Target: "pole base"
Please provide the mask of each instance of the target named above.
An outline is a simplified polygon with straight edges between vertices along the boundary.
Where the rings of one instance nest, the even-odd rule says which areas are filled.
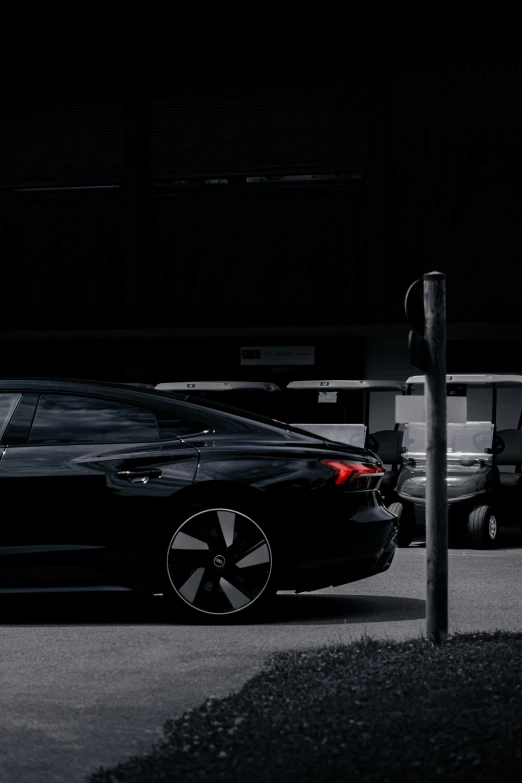
[[[438,646],[444,646],[448,636],[447,632],[440,629],[436,629],[431,631],[427,631],[427,637],[429,641]]]

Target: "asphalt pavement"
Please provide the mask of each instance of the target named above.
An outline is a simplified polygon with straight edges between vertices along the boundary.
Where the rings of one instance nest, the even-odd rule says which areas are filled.
[[[406,550],[399,550],[388,573],[347,586],[306,594],[279,593],[262,624],[221,626],[178,625],[166,613],[160,597],[148,608],[131,595],[75,596],[73,601],[60,596],[2,598],[0,621],[0,782],[9,783],[80,783],[97,765],[111,766],[131,755],[145,752],[160,735],[163,723],[211,697],[221,697],[236,689],[261,668],[270,651],[318,646],[330,642],[349,641],[365,633],[382,638],[404,639],[419,636],[425,629],[425,548],[421,539]],[[497,549],[485,553],[461,548],[450,550],[450,632],[480,630],[522,630],[522,532],[502,530]]]

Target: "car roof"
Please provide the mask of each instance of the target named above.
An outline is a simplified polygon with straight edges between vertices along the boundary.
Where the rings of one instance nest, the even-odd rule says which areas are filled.
[[[119,388],[121,387],[126,388],[132,384],[121,382],[98,380],[73,378],[50,376],[17,376],[15,377],[4,377],[0,378],[0,387],[16,385],[26,388],[44,385],[68,385],[112,387]]]
[[[406,384],[398,381],[383,380],[303,380],[301,381],[293,381],[288,384],[286,388],[303,390],[307,389],[318,390],[326,389],[333,390],[360,390],[375,391],[379,390],[384,391],[406,391]]]
[[[0,390],[7,390],[16,389],[20,391],[30,391],[35,390],[46,391],[77,392],[117,392],[130,395],[135,399],[142,395],[155,396],[159,399],[177,399],[182,402],[186,395],[167,394],[156,389],[151,385],[75,378],[39,377],[17,377],[15,378],[0,378]]]
[[[522,385],[522,375],[514,374],[448,374],[446,377],[446,383],[480,386],[491,386],[516,387]],[[417,376],[412,376],[407,379],[406,384],[409,385],[425,383],[425,376],[419,375]]]
[[[0,378],[0,385],[3,386],[16,384],[22,386],[39,386],[43,384],[69,385],[90,386],[96,386],[114,388],[142,387],[155,388],[151,385],[138,383],[111,381],[91,379],[48,376],[19,376],[7,378],[5,377]]]
[[[165,382],[156,384],[155,388],[159,390],[186,391],[189,393],[195,391],[233,391],[238,390],[265,391],[269,392],[280,391],[280,387],[273,383],[265,382],[229,381],[195,381],[191,382],[179,381],[177,382]]]

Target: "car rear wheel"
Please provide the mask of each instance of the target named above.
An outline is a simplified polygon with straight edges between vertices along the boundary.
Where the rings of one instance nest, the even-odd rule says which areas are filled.
[[[487,505],[481,505],[473,508],[468,517],[468,536],[472,547],[478,549],[487,549],[491,548],[495,545],[497,536],[498,528],[497,519],[491,506]]]
[[[176,605],[195,617],[212,622],[239,620],[252,616],[274,593],[273,583],[274,575],[272,550],[266,528],[243,510],[239,510],[235,504],[222,503],[185,513],[182,523],[178,525],[169,541],[166,560],[167,582],[167,594]]]
[[[398,517],[398,523],[399,527],[397,539],[398,546],[402,548],[408,547],[411,543],[415,535],[415,521],[414,510],[410,505],[406,505],[400,502],[394,502],[388,507],[390,511]]]

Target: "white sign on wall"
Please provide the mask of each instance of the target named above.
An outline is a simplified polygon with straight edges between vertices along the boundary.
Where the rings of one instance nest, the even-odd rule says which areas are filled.
[[[311,366],[315,364],[315,346],[241,346],[241,366],[250,366],[303,365]]]
[[[401,395],[395,397],[395,419],[396,423],[425,423],[426,419],[425,406],[425,397],[420,395]],[[448,396],[447,398],[447,423],[465,423],[467,420],[467,397]]]

